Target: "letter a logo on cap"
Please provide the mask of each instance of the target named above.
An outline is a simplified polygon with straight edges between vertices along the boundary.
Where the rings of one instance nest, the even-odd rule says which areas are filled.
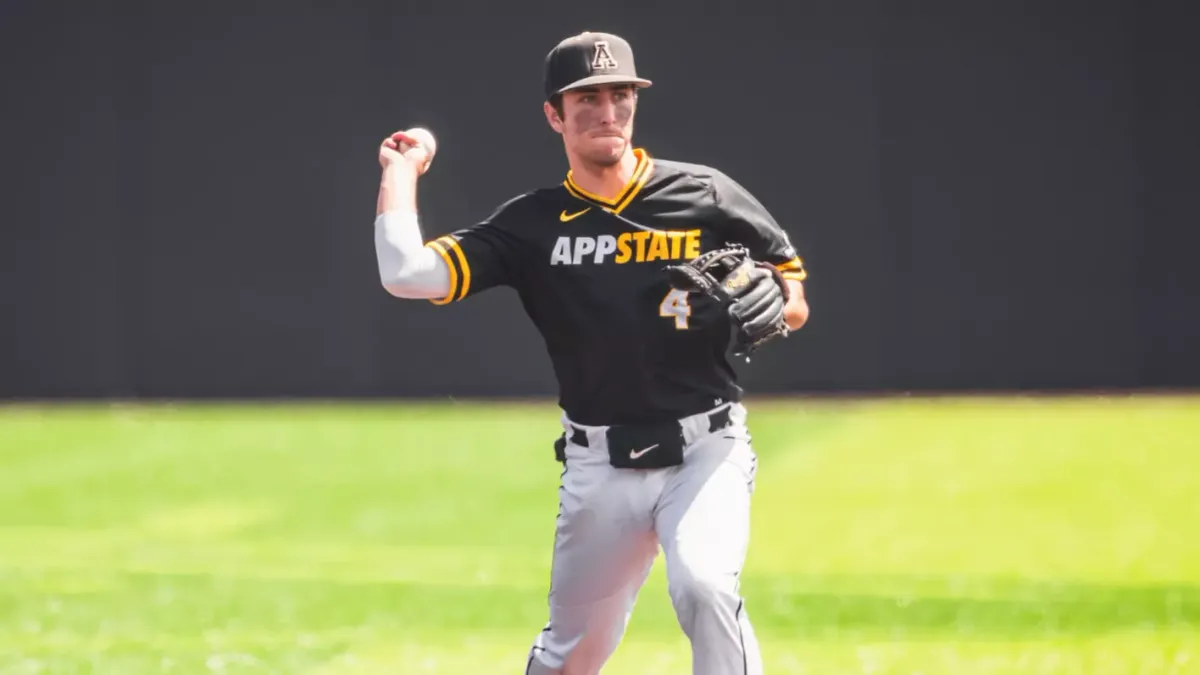
[[[618,65],[615,59],[612,55],[607,41],[597,41],[594,46],[594,53],[591,66],[595,70],[606,70],[617,69]]]

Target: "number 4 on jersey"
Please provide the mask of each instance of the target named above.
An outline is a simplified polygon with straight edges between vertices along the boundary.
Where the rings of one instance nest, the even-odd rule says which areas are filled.
[[[676,330],[686,330],[688,326],[688,320],[692,311],[688,301],[688,292],[672,288],[663,299],[659,306],[660,316],[674,319]]]

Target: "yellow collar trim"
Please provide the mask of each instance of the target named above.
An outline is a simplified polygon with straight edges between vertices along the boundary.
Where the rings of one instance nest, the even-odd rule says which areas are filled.
[[[569,170],[564,185],[570,194],[580,199],[598,204],[608,209],[618,213],[626,207],[642,189],[652,173],[653,165],[653,160],[644,149],[636,147],[633,151],[638,160],[633,173],[630,179],[617,198],[611,200],[587,191],[578,186],[573,179],[573,172]]]

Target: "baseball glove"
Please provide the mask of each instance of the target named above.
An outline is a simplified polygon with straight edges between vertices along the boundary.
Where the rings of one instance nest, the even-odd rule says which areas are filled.
[[[789,331],[784,316],[784,308],[790,296],[789,289],[780,272],[772,265],[752,259],[744,246],[728,244],[724,247],[708,252],[682,264],[666,267],[669,283],[675,289],[708,295],[726,307],[735,331],[733,352],[738,355],[747,357],[762,345],[774,339],[787,336]]]

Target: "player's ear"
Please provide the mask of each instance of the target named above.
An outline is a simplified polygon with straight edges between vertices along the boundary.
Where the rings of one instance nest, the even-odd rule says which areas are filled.
[[[555,106],[550,101],[544,102],[544,111],[548,124],[558,133],[563,133],[563,122]]]

